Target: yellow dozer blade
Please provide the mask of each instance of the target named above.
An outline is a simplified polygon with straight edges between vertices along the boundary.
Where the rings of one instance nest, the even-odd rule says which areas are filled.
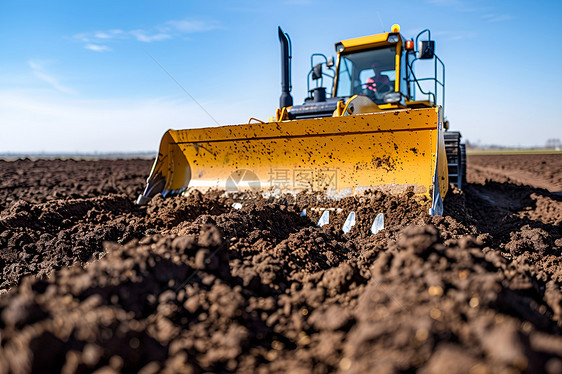
[[[333,117],[183,130],[169,130],[163,135],[158,155],[148,179],[146,189],[136,202],[142,205],[158,193],[166,196],[180,193],[188,187],[197,189],[220,188],[230,192],[250,190],[272,193],[296,193],[304,190],[321,191],[336,198],[371,189],[377,189],[392,193],[402,192],[409,188],[432,199],[431,214],[442,214],[442,197],[446,194],[448,186],[447,165],[442,130],[441,107],[421,109],[410,109],[337,117]]]

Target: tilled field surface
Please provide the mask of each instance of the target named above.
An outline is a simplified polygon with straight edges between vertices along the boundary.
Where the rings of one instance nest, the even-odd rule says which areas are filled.
[[[0,349],[0,373],[55,372],[251,372],[301,372],[384,373],[417,371],[427,373],[562,372],[562,202],[556,185],[562,158],[538,160],[546,176],[535,185],[529,182],[525,156],[470,156],[467,188],[449,191],[444,218],[427,216],[427,202],[409,194],[390,196],[377,192],[334,202],[312,195],[285,196],[269,200],[248,195],[237,197],[242,209],[232,208],[234,200],[217,192],[166,199],[156,198],[145,207],[134,206],[134,198],[142,190],[151,162],[146,160],[82,161],[0,161]],[[369,231],[376,214],[384,213],[385,229],[373,236]],[[350,210],[357,214],[357,224],[345,235],[341,228]],[[316,227],[321,208],[330,208],[330,225]]]

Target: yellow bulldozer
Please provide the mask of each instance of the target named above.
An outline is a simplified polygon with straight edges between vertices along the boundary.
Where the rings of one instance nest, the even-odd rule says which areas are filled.
[[[143,205],[155,195],[169,196],[182,193],[188,188],[200,189],[219,188],[227,191],[259,191],[265,194],[297,193],[303,191],[321,191],[330,197],[337,198],[376,189],[391,193],[400,193],[409,189],[431,199],[430,214],[442,214],[444,198],[450,182],[460,187],[464,178],[464,147],[460,140],[460,132],[448,132],[448,123],[444,118],[445,66],[435,53],[435,44],[428,29],[424,30],[413,39],[404,39],[398,25],[393,25],[391,32],[344,40],[335,44],[336,58],[314,53],[311,57],[311,69],[307,77],[308,95],[302,105],[294,105],[291,93],[291,40],[280,27],[282,92],[276,115],[267,122],[251,119],[248,124],[168,131],[163,136],[156,160],[149,175],[146,188],[136,202]],[[419,61],[430,61],[425,70],[434,72],[422,77],[415,76]]]

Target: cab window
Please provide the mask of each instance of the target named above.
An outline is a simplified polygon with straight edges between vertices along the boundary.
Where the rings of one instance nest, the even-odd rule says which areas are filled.
[[[394,91],[394,84],[396,77],[395,67],[396,45],[380,48],[357,52],[352,52],[340,55],[340,61],[338,69],[338,78],[336,90],[337,97],[348,97],[357,94],[376,96],[376,90],[380,91],[377,95],[382,97],[374,101],[382,101],[383,90],[390,90]],[[373,81],[377,81],[379,85],[378,89],[374,87]]]

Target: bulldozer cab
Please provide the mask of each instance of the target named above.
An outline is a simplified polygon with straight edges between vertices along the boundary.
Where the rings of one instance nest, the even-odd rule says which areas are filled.
[[[344,40],[335,44],[337,55],[334,68],[334,60],[316,52],[311,57],[311,67],[307,80],[308,95],[302,105],[294,104],[290,92],[290,38],[279,28],[279,35],[282,46],[282,95],[279,108],[274,119],[278,121],[337,116],[365,113],[372,113],[389,110],[432,108],[440,105],[444,111],[445,66],[435,53],[435,43],[431,38],[429,30],[423,30],[413,39],[407,40],[402,36],[398,25],[393,25],[390,33],[384,33]],[[421,59],[424,63],[418,64]]]
[[[339,55],[335,94],[340,97],[350,97],[354,95],[363,95],[367,96],[378,105],[385,105],[385,95],[394,92],[402,92],[405,98],[407,93],[405,82],[400,84],[400,74],[396,74],[403,62],[401,61],[397,64],[397,46],[386,47],[344,54]]]
[[[400,33],[399,25],[393,25],[391,32],[344,40],[335,45],[337,54],[335,69],[331,69],[328,58],[321,54],[314,54],[311,59],[311,69],[309,75],[308,91],[310,96],[305,99],[306,110],[297,105],[288,110],[290,119],[302,118],[303,112],[309,117],[313,111],[315,116],[333,115],[328,107],[335,107],[337,101],[347,100],[357,95],[363,96],[362,100],[369,98],[372,102],[369,110],[378,111],[412,108],[428,108],[438,106],[445,107],[445,66],[435,53],[435,43],[431,38],[430,31],[426,29],[419,33],[415,39],[406,40]],[[323,113],[310,107],[313,102],[318,107],[326,100],[327,105],[322,105]],[[333,83],[324,88],[324,78],[331,79]],[[315,65],[314,58],[319,56],[325,61]],[[322,65],[326,66],[331,71],[330,75],[322,71]],[[316,87],[310,90],[310,77],[316,83]],[[430,63],[419,64],[420,59]]]

